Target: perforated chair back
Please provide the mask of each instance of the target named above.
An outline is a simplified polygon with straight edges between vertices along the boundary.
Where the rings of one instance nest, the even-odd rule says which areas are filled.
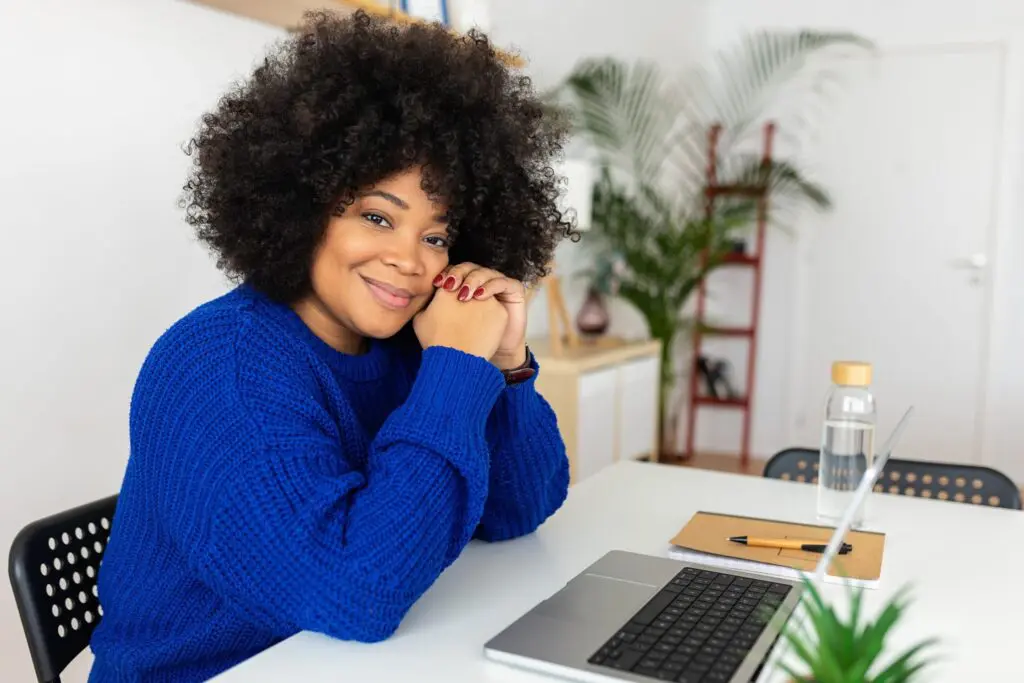
[[[97,576],[109,535],[117,500],[116,495],[62,512],[29,524],[15,538],[9,553],[9,575],[37,677],[40,683],[59,683],[61,674],[71,661],[87,647],[92,633],[103,614],[98,598]]]
[[[1014,482],[1001,472],[988,467],[890,458],[874,488],[874,492],[920,497],[1021,510],[1022,506],[1020,491]],[[776,453],[766,464],[763,475],[772,478],[817,484],[819,464],[819,450],[807,448],[789,448]]]

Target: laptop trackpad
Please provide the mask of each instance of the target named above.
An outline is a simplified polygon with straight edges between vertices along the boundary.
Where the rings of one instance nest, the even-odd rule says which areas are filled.
[[[582,574],[571,581],[566,587],[538,606],[537,612],[556,619],[567,620],[592,619],[596,617],[611,617],[625,621],[643,606],[657,591],[656,587],[590,574]]]

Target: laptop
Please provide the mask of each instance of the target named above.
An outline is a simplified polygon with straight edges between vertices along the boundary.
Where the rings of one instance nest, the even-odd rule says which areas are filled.
[[[536,672],[584,682],[669,680],[685,683],[749,683],[760,675],[785,625],[804,595],[803,583],[743,571],[723,570],[670,558],[612,550],[592,564],[547,600],[540,603],[486,643],[483,651],[489,659]],[[913,410],[909,407],[864,475],[817,566],[812,581],[820,583],[852,524],[855,512],[876,482]]]

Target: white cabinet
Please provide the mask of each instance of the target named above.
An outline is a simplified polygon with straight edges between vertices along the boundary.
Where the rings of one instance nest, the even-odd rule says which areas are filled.
[[[537,383],[538,390],[551,405],[556,414],[569,457],[573,484],[622,459],[657,458],[657,424],[658,380],[660,372],[660,343],[656,341],[624,342],[606,339],[574,349],[567,348],[555,355],[543,340],[529,341],[541,368]]]

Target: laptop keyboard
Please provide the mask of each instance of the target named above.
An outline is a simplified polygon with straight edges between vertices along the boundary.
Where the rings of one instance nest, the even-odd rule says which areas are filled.
[[[657,680],[667,680],[682,683],[726,683],[746,656],[791,589],[787,585],[687,567],[657,594],[588,660],[592,664],[630,672]]]

